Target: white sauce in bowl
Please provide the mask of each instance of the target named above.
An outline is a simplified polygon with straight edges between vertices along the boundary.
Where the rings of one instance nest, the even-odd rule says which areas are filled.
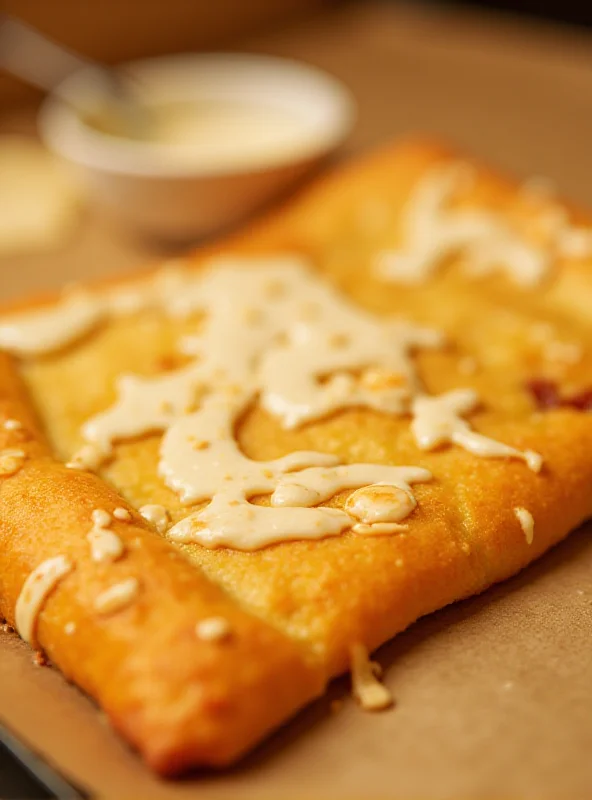
[[[93,125],[103,133],[134,141],[142,145],[159,146],[161,156],[172,162],[211,169],[231,163],[238,167],[245,167],[266,158],[294,157],[312,147],[316,138],[314,127],[309,124],[307,119],[288,110],[270,105],[243,102],[198,100],[194,101],[161,103],[147,106],[148,123],[138,130],[125,131],[112,125],[108,116],[98,121]]]

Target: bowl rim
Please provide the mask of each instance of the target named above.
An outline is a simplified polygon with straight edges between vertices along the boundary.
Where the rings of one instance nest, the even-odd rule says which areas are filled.
[[[204,68],[222,64],[267,69],[277,74],[282,71],[310,86],[315,85],[324,96],[330,115],[329,124],[325,126],[324,134],[295,153],[290,151],[254,158],[243,164],[221,163],[211,166],[180,161],[167,162],[165,155],[171,151],[171,145],[135,141],[103,133],[84,122],[78,112],[65,99],[69,93],[73,96],[88,88],[92,75],[92,68],[80,70],[65,78],[44,100],[38,113],[37,124],[41,138],[49,149],[74,164],[96,171],[122,176],[173,178],[208,178],[259,173],[319,158],[336,149],[350,133],[357,115],[356,103],[351,92],[339,79],[319,68],[296,59],[253,53],[231,52],[187,52],[127,61],[117,65],[117,69],[137,71],[139,75],[144,70],[158,70],[158,66],[186,69],[189,75],[192,68]]]

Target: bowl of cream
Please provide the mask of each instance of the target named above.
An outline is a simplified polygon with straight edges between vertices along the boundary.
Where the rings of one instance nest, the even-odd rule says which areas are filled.
[[[100,90],[91,71],[83,70],[69,77],[43,104],[39,116],[39,129],[46,146],[75,165],[91,197],[124,224],[143,233],[169,240],[189,241],[217,232],[241,221],[295,184],[341,144],[352,127],[355,113],[351,95],[340,82],[320,70],[295,61],[260,55],[203,53],[175,55],[131,62],[120,67],[136,104],[146,112],[138,126],[116,125],[99,95]],[[93,109],[92,113],[81,113],[80,108]]]

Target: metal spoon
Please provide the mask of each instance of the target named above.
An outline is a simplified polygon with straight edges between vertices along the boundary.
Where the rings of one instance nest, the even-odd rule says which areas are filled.
[[[77,111],[84,120],[112,134],[133,138],[148,138],[152,116],[149,108],[138,99],[128,76],[123,77],[120,72],[85,57],[48,38],[24,22],[4,14],[0,14],[0,67],[28,83],[53,93]],[[86,100],[71,96],[62,83],[66,78],[83,69],[92,76],[96,91]]]

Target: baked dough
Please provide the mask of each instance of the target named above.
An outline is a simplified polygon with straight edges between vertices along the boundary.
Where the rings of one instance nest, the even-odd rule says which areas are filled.
[[[339,168],[249,230],[175,264],[185,276],[216,273],[221,255],[251,274],[256,262],[298,254],[312,264],[315,277],[380,321],[396,313],[413,326],[438,330],[443,344],[418,347],[411,360],[422,388],[411,404],[394,413],[354,403],[290,426],[261,401],[248,403],[237,422],[236,436],[242,450],[251,460],[271,462],[295,451],[329,454],[342,465],[409,466],[419,471],[411,485],[403,481],[391,497],[406,506],[388,532],[372,525],[383,525],[379,500],[343,489],[320,505],[334,509],[332,520],[374,509],[373,521],[316,539],[303,539],[296,531],[277,543],[237,544],[238,538],[206,543],[169,535],[194,508],[186,508],[158,471],[161,432],[121,437],[93,463],[83,433],[85,423],[116,402],[116,378],[129,371],[149,379],[187,369],[192,357],[176,347],[180,337],[205,335],[202,316],[164,314],[156,302],[133,307],[140,286],[157,295],[168,290],[149,275],[135,283],[102,285],[86,295],[25,303],[3,315],[0,338],[8,352],[0,357],[0,548],[0,612],[14,626],[17,601],[31,643],[43,649],[58,668],[98,702],[114,725],[156,771],[168,776],[198,765],[222,766],[233,761],[325,688],[328,679],[346,670],[354,654],[372,650],[423,615],[513,575],[592,515],[592,417],[576,402],[543,403],[533,387],[551,381],[558,398],[582,398],[592,385],[592,250],[587,247],[592,219],[538,189],[506,180],[454,152],[433,143],[413,142],[394,146]],[[453,423],[432,427],[430,399],[446,395]],[[115,291],[119,313],[108,313],[92,299]],[[27,329],[22,314],[51,312],[64,311]],[[483,438],[512,448],[512,453],[488,451]],[[394,376],[379,372],[369,377],[379,383]],[[269,491],[253,502],[269,508]],[[201,442],[195,441],[196,455],[207,460]]]

